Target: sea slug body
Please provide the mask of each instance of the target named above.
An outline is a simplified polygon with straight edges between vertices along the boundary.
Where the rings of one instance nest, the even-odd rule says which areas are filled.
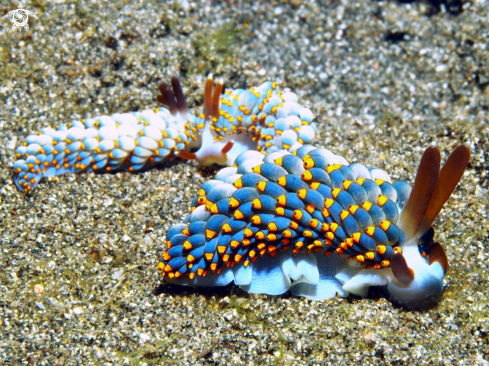
[[[158,266],[167,282],[195,286],[222,286],[232,282],[249,292],[276,295],[289,291],[296,295],[318,300],[351,293],[365,297],[370,286],[386,286],[397,299],[408,301],[436,294],[443,290],[442,280],[447,270],[448,261],[441,245],[433,241],[434,232],[431,225],[463,174],[470,155],[468,148],[462,145],[454,151],[440,172],[440,153],[436,147],[429,147],[423,155],[413,189],[404,181],[392,181],[387,173],[379,169],[369,168],[357,163],[349,164],[342,158],[325,149],[305,145],[292,152],[278,151],[265,155],[247,151],[237,158],[234,167],[221,170],[214,179],[204,183],[193,202],[192,212],[183,224],[173,226],[167,233],[167,248]]]
[[[287,90],[278,90],[275,83],[267,82],[256,88],[222,93],[223,85],[221,80],[214,91],[210,75],[205,84],[205,106],[197,116],[189,113],[179,81],[176,77],[172,78],[173,92],[165,82],[159,85],[161,94],[156,99],[166,106],[141,112],[117,114],[95,117],[63,124],[55,128],[45,127],[36,135],[28,136],[15,153],[17,158],[13,168],[13,180],[19,190],[31,192],[44,177],[69,173],[123,171],[135,172],[148,169],[166,160],[175,158],[196,159],[203,165],[218,164],[231,165],[240,153],[251,149],[268,153],[280,149],[293,150],[305,143],[311,142],[316,132],[315,124],[310,123],[313,118],[311,111],[297,103],[297,96]]]
[[[275,83],[267,82],[256,88],[224,91],[221,79],[213,91],[212,76],[207,79],[204,92],[204,106],[195,116],[189,113],[178,78],[173,77],[171,87],[161,82],[158,101],[165,106],[140,112],[97,117],[44,129],[37,135],[29,136],[16,151],[17,159],[13,171],[14,182],[20,190],[31,192],[43,177],[73,172],[126,170],[136,172],[173,158],[196,159],[202,166],[216,163],[229,166],[216,173],[215,178],[204,183],[191,203],[192,211],[183,224],[174,225],[167,231],[166,247],[158,266],[166,282],[191,286],[223,286],[233,282],[247,292],[278,295],[286,292],[316,300],[352,293],[364,297],[370,286],[386,286],[390,293],[403,303],[441,293],[449,262],[442,246],[434,240],[432,224],[462,177],[470,157],[470,150],[464,144],[455,149],[440,171],[440,151],[434,146],[427,148],[422,157],[413,187],[402,181],[393,181],[385,171],[356,163],[350,164],[342,157],[328,150],[310,145],[316,133],[312,111],[299,105],[297,96],[288,90],[278,90]]]

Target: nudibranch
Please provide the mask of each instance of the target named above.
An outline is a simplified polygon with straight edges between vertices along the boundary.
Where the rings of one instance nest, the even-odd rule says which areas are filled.
[[[167,248],[157,266],[166,282],[192,286],[223,286],[233,282],[247,292],[278,295],[286,292],[316,300],[351,294],[366,296],[370,286],[385,286],[394,297],[406,302],[437,294],[443,290],[443,279],[448,267],[448,260],[441,244],[435,242],[432,224],[460,180],[471,156],[469,149],[463,145],[456,148],[440,171],[440,151],[435,147],[428,147],[422,157],[413,187],[401,180],[393,181],[385,171],[356,163],[350,164],[342,157],[328,150],[310,145],[316,133],[312,112],[299,104],[297,96],[288,89],[279,90],[275,83],[267,82],[256,88],[223,91],[223,83],[220,79],[214,89],[211,75],[204,85],[204,105],[196,115],[189,113],[179,80],[173,77],[170,85],[160,83],[158,101],[164,106],[151,110],[91,118],[42,129],[38,135],[30,135],[16,151],[17,160],[13,169],[13,180],[20,191],[31,192],[43,177],[68,173],[90,171],[104,172],[125,170],[135,172],[147,169],[168,159],[196,159],[202,166],[216,163],[228,166],[202,185],[192,202],[192,211],[184,223],[172,226],[167,233]]]
[[[171,89],[166,83],[159,83],[160,94],[156,99],[165,106],[140,112],[95,117],[63,124],[55,128],[45,127],[36,135],[30,135],[15,152],[17,159],[13,168],[13,180],[18,189],[30,193],[43,177],[67,173],[125,171],[135,172],[148,169],[166,160],[178,157],[186,159],[197,159],[200,164],[209,165],[216,163],[223,165],[232,165],[237,156],[245,151],[254,150],[268,153],[281,149],[293,151],[303,144],[311,142],[316,132],[316,124],[310,123],[313,118],[311,111],[297,103],[297,96],[288,90],[278,90],[275,82],[266,82],[256,88],[223,92],[223,83],[220,79],[214,91],[211,74],[205,83],[204,106],[197,116],[189,113],[179,80],[174,76],[171,81]]]
[[[233,167],[222,169],[215,178],[203,184],[192,202],[192,212],[184,223],[173,226],[167,233],[167,247],[158,266],[167,282],[195,286],[222,286],[233,282],[247,292],[278,295],[286,292],[316,300],[351,294],[366,296],[370,286],[386,286],[391,294],[403,303],[441,293],[443,286],[442,281],[448,267],[448,260],[442,246],[434,240],[434,231],[431,225],[458,183],[469,160],[470,150],[464,145],[457,147],[440,171],[440,151],[435,147],[429,147],[423,154],[413,187],[401,180],[393,181],[384,170],[366,167],[358,163],[348,164],[345,159],[325,149],[305,145],[291,152],[275,151],[267,155],[254,151],[247,151],[238,156]]]
[[[370,286],[385,286],[397,300],[406,303],[440,293],[443,288],[443,279],[448,267],[448,260],[442,245],[434,241],[433,222],[460,180],[470,157],[470,150],[464,145],[457,147],[440,170],[440,153],[437,147],[428,147],[422,156],[413,187],[401,180],[393,181],[385,171],[356,163],[350,164],[343,158],[324,148],[315,148],[297,136],[295,145],[276,143],[288,130],[277,134],[277,126],[282,126],[280,116],[273,115],[274,123],[266,126],[275,130],[274,143],[267,148],[247,149],[236,157],[232,166],[220,170],[213,179],[204,183],[192,201],[191,213],[183,224],[176,224],[167,231],[167,248],[157,266],[167,282],[195,287],[223,286],[233,282],[247,292],[276,295],[288,292],[316,300],[351,294],[366,296]],[[228,121],[245,117],[239,107],[234,109],[230,119],[221,108],[219,114],[206,112],[218,110],[209,101],[210,92],[206,92],[204,112],[201,117],[214,133],[229,126]],[[313,116],[309,113],[300,113],[301,108],[288,108],[287,120],[296,117],[292,130],[302,125],[311,126],[311,118],[302,121],[303,115]],[[261,118],[255,105],[245,108],[260,120],[267,120],[273,109],[266,109]],[[221,106],[229,106],[230,99],[223,98]],[[198,154],[188,158],[200,158]]]

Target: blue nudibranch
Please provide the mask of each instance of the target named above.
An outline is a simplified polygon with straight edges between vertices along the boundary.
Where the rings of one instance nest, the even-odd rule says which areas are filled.
[[[423,154],[413,187],[402,181],[393,181],[384,170],[351,163],[326,149],[310,146],[316,132],[312,111],[298,104],[296,95],[287,90],[279,91],[275,83],[267,82],[256,88],[223,92],[223,81],[219,81],[213,92],[212,77],[206,80],[203,107],[197,117],[189,113],[178,78],[173,77],[171,87],[161,82],[158,101],[167,107],[140,112],[97,117],[61,125],[57,129],[45,128],[37,135],[29,136],[16,153],[19,160],[14,164],[14,181],[19,189],[29,192],[37,185],[42,177],[70,172],[127,170],[138,171],[172,158],[197,159],[202,166],[214,163],[231,166],[219,171],[215,178],[203,184],[192,202],[192,212],[183,224],[174,225],[167,233],[167,248],[157,266],[167,282],[192,286],[222,286],[233,282],[248,292],[277,295],[290,291],[296,295],[318,300],[351,293],[365,297],[370,286],[386,286],[391,294],[402,301],[415,300],[440,293],[444,287],[442,281],[448,267],[448,261],[442,246],[434,240],[434,230],[431,225],[458,183],[468,163],[471,151],[463,145],[454,150],[440,171],[440,151],[430,146]]]

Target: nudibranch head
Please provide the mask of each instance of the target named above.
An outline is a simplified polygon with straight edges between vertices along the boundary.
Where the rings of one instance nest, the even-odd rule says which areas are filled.
[[[406,204],[401,213],[398,224],[404,235],[405,241],[401,247],[394,249],[390,263],[390,269],[378,274],[373,275],[378,283],[386,284],[389,291],[400,303],[404,303],[438,294],[443,290],[443,279],[448,269],[448,260],[445,252],[441,244],[433,241],[434,231],[431,225],[457,185],[464,172],[470,157],[470,150],[463,144],[454,151],[440,171],[440,151],[435,147],[428,148],[423,155],[412,191]],[[372,284],[372,274],[367,274],[360,272],[349,282],[345,283],[345,289],[355,293],[357,289],[363,290],[365,285]]]
[[[192,212],[184,224],[174,226],[167,233],[167,248],[158,266],[167,282],[195,286],[221,286],[232,282],[249,292],[275,295],[290,291],[296,295],[318,300],[351,293],[366,297],[370,286],[385,286],[395,298],[404,303],[438,294],[443,290],[443,279],[448,267],[447,257],[441,245],[433,241],[434,231],[431,225],[456,186],[464,171],[470,155],[469,149],[464,146],[456,148],[440,172],[440,153],[436,147],[429,147],[423,155],[413,188],[403,181],[392,182],[387,173],[379,169],[369,168],[357,163],[352,164],[327,150],[305,145],[291,152],[275,151],[266,156],[256,151],[248,151],[235,158],[235,167],[222,169],[214,179],[205,183],[192,203]]]
[[[421,298],[440,293],[443,288],[442,280],[448,269],[448,260],[445,252],[441,244],[433,241],[434,231],[431,226],[433,222],[452,193],[463,174],[470,158],[470,150],[463,144],[452,153],[440,171],[440,154],[438,149],[433,147],[426,150],[421,161],[410,198],[405,207],[400,218],[400,226],[408,239],[403,247],[403,253],[396,253],[393,259],[398,266],[392,266],[394,278],[387,288],[393,295],[401,300],[409,300]]]

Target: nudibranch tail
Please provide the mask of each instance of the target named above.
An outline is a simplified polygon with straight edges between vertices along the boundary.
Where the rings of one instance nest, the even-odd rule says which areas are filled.
[[[16,151],[17,160],[13,169],[13,181],[21,191],[31,192],[43,177],[62,174],[92,171],[98,172],[129,171],[134,172],[149,168],[177,155],[180,151],[185,151],[200,131],[196,125],[197,119],[188,113],[184,96],[177,78],[172,78],[173,93],[165,83],[158,85],[162,94],[156,98],[170,109],[160,108],[132,113],[114,114],[110,116],[101,116],[63,124],[54,129],[50,127],[43,128],[37,135],[28,136],[23,144]]]
[[[257,151],[247,151],[236,158],[233,168],[224,168],[214,179],[203,184],[192,203],[192,212],[184,224],[174,226],[167,234],[167,248],[158,266],[167,282],[193,286],[221,286],[232,282],[249,292],[275,295],[289,290],[296,295],[318,300],[351,293],[366,296],[369,286],[387,286],[390,292],[402,301],[421,298],[441,292],[443,278],[448,266],[446,254],[440,244],[432,241],[435,230],[431,228],[418,237],[419,229],[428,214],[431,225],[431,212],[440,210],[440,201],[446,200],[463,173],[470,154],[466,147],[459,147],[450,157],[440,173],[440,154],[438,148],[430,147],[423,153],[413,189],[403,181],[392,182],[387,173],[379,169],[369,168],[357,163],[352,164],[327,150],[305,145],[291,152],[275,151],[265,156]],[[449,179],[448,189],[438,181],[447,177],[451,171],[455,177]]]
[[[21,191],[31,192],[43,177],[62,174],[92,171],[101,172],[126,171],[135,172],[148,169],[171,158],[196,159],[202,165],[214,164],[232,165],[236,157],[244,151],[257,149],[265,154],[282,149],[293,151],[304,144],[312,141],[316,132],[311,111],[298,104],[296,94],[279,90],[275,83],[267,82],[255,88],[223,92],[223,80],[219,80],[213,92],[212,74],[206,80],[204,90],[204,108],[195,116],[190,113],[178,78],[172,77],[170,86],[163,82],[158,85],[161,94],[155,98],[165,106],[140,112],[95,117],[63,124],[55,128],[45,127],[36,135],[28,136],[22,146],[16,149],[17,160],[13,169],[13,181]]]

